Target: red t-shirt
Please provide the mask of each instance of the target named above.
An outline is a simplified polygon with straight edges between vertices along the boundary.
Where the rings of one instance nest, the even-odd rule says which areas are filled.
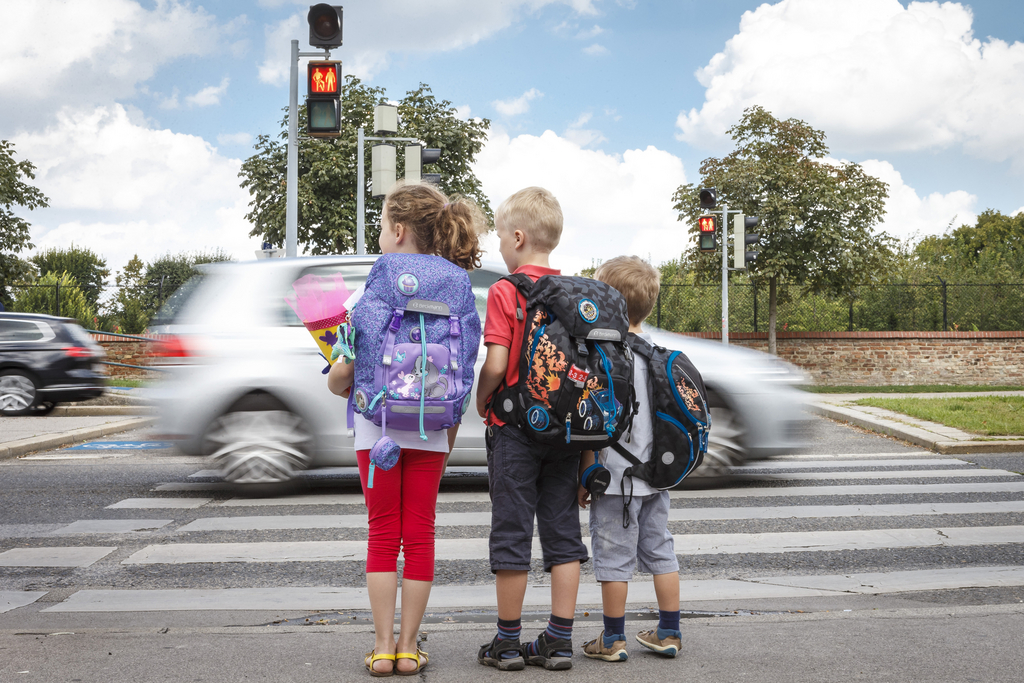
[[[519,368],[519,358],[525,326],[525,318],[522,322],[516,319],[516,298],[525,313],[526,302],[513,283],[506,280],[501,280],[490,287],[488,294],[487,311],[484,329],[484,342],[499,344],[509,349],[509,361],[505,376],[505,384],[512,386],[518,382]],[[533,265],[526,265],[517,269],[514,274],[523,273],[535,281],[544,275],[561,275],[559,270]],[[486,424],[502,425],[506,424],[495,416],[493,412],[489,412]]]

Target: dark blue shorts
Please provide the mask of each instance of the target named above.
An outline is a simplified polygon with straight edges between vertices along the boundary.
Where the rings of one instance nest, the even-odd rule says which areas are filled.
[[[529,570],[533,545],[534,518],[536,521],[545,571],[556,565],[589,559],[587,548],[582,541],[577,498],[579,455],[551,450],[546,446],[532,442],[517,428],[507,425],[490,427],[486,438],[490,495],[492,506],[492,517],[489,550],[491,570]]]

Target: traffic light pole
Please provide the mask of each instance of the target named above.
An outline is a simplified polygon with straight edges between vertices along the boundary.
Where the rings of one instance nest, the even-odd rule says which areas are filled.
[[[289,258],[297,257],[297,179],[298,171],[297,156],[298,152],[297,129],[298,83],[298,63],[300,57],[321,57],[327,61],[330,57],[330,51],[304,53],[299,51],[299,40],[293,38],[291,45],[289,108],[286,184],[286,217],[285,256]]]
[[[724,345],[729,345],[729,336],[728,321],[729,319],[728,308],[728,213],[729,213],[727,205],[723,203],[722,214],[723,219],[722,222],[722,340]]]

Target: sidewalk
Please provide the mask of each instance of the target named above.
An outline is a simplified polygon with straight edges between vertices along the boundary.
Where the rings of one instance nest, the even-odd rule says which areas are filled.
[[[134,417],[119,415],[62,416],[56,411],[48,416],[0,417],[0,460],[19,457],[28,453],[46,449],[50,449],[99,438],[148,425],[154,421],[152,417],[139,417],[137,410]]]
[[[962,392],[914,393],[813,394],[807,404],[809,410],[814,413],[838,421],[847,422],[871,431],[894,437],[943,454],[993,453],[1024,452],[1024,436],[985,437],[880,408],[854,405],[855,401],[864,398],[946,398],[988,396],[1024,396],[1024,391],[995,391],[991,392]]]

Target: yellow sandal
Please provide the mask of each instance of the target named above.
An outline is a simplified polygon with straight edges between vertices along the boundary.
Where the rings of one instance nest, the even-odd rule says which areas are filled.
[[[388,653],[382,654],[376,654],[374,649],[365,655],[364,663],[371,676],[376,677],[387,677],[392,676],[395,672],[394,662],[396,661],[396,655]],[[393,669],[385,672],[378,671],[373,668],[374,662],[382,660],[389,660],[393,662]]]
[[[395,674],[402,676],[411,676],[419,673],[429,664],[428,654],[417,647],[417,653],[396,653],[395,658],[396,664],[394,670]],[[404,671],[397,668],[397,659],[409,659],[417,661],[417,666],[414,670]]]

